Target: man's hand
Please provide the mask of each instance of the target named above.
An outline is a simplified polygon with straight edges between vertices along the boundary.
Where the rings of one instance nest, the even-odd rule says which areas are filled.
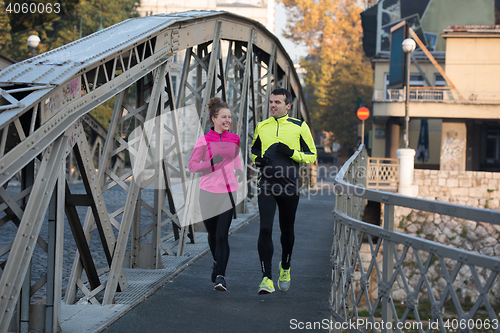
[[[277,144],[277,152],[281,153],[289,157],[293,156],[294,152],[294,151],[285,144],[280,142],[280,143]]]
[[[212,166],[216,164],[220,163],[224,160],[223,159],[218,153],[217,155],[213,157],[210,161]]]
[[[242,182],[244,178],[244,174],[242,170],[240,169],[236,169],[235,171],[235,175],[237,179],[238,184],[239,183]]]
[[[255,160],[255,164],[258,168],[262,168],[266,166],[267,164],[266,160],[260,157],[256,157]]]

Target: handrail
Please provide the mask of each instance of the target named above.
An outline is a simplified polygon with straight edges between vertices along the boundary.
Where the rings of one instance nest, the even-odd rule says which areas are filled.
[[[367,187],[376,190],[397,191],[398,187],[399,177],[399,159],[393,158],[378,158],[370,157],[368,165],[368,180]]]
[[[499,296],[495,283],[500,277],[500,259],[446,245],[423,238],[394,231],[394,207],[398,206],[471,220],[500,225],[500,211],[476,208],[367,189],[362,185],[366,177],[366,167],[368,160],[365,149],[362,145],[342,167],[335,180],[336,199],[334,233],[332,252],[331,328],[333,332],[364,332],[374,327],[376,332],[404,332],[408,325],[421,325],[417,331],[425,331],[430,328],[444,332],[454,327],[448,327],[445,307],[451,307],[457,321],[478,320],[493,322],[499,320],[492,304]],[[457,285],[459,272],[470,270],[471,288],[477,287],[476,298],[468,309],[464,309]],[[369,224],[360,220],[367,200],[384,203],[383,227]],[[437,282],[430,278],[430,270],[442,272],[438,277],[446,282],[443,290],[434,287]],[[404,295],[403,306],[393,299],[393,292],[398,286]],[[361,252],[362,247],[367,247],[371,256],[369,263],[363,263]],[[378,288],[378,296],[374,298],[369,295],[370,280],[375,281],[373,287]],[[418,306],[420,300],[430,303],[427,309]],[[480,308],[486,309],[480,318],[478,312]],[[413,321],[408,316],[411,312],[415,316]],[[412,279],[410,273],[417,275],[418,279]],[[472,328],[466,332],[478,331]]]

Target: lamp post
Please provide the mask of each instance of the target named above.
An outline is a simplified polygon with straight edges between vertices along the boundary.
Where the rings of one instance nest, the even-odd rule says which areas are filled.
[[[405,91],[406,95],[405,100],[405,118],[404,141],[404,148],[409,148],[409,102],[410,96],[409,92],[410,82],[410,74],[411,56],[411,52],[415,51],[416,44],[414,40],[410,38],[406,38],[402,43],[402,48],[406,55],[407,60],[406,61],[406,65],[407,69],[406,78]]]
[[[406,74],[406,84],[405,111],[404,147],[397,150],[398,159],[400,160],[398,193],[403,195],[414,196],[415,192],[413,186],[413,178],[414,162],[415,150],[409,148],[409,101],[410,97],[409,93],[410,83],[410,74],[411,54],[414,50],[416,45],[414,39],[408,38],[402,42],[402,50],[407,54],[406,67],[407,67]]]
[[[79,37],[81,40],[82,36],[82,24],[84,16],[86,13],[91,11],[97,13],[99,16],[99,26],[97,30],[98,31],[104,30],[103,29],[103,19],[101,14],[99,11],[92,9],[88,9],[90,10],[85,11],[80,18],[79,31]]]
[[[30,35],[27,40],[28,45],[31,49],[32,53],[32,57],[34,57],[36,54],[36,49],[38,46],[40,42],[40,38],[36,35]]]

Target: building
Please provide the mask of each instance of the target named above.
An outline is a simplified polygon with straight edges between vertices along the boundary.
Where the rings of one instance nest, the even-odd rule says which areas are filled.
[[[4,55],[0,54],[0,70],[1,70],[15,63],[16,61]]]
[[[180,1],[172,0],[142,0],[140,6],[137,10],[141,16],[145,16],[159,14],[167,14],[192,10],[206,10],[225,11],[256,20],[265,26],[269,31],[273,31],[274,25],[274,2],[271,0],[189,0]]]
[[[431,0],[411,3],[404,0],[381,0],[378,4],[363,13],[364,45],[365,53],[371,57],[374,69],[373,124],[371,141],[372,157],[396,158],[396,150],[403,147],[403,140],[405,109],[405,89],[389,89],[390,55],[390,27],[406,19],[430,52],[430,58],[421,49],[413,52],[410,70],[409,135],[409,148],[416,149],[415,168],[451,170],[500,171],[500,60],[496,54],[500,46],[500,26],[495,25],[495,1],[467,2],[459,6],[456,1],[442,0]],[[418,149],[419,140],[423,138],[428,132],[427,159],[424,149]]]

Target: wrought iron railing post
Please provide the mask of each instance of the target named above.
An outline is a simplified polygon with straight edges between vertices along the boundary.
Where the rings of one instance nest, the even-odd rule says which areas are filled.
[[[357,162],[354,171],[353,177],[355,182],[352,184],[359,186],[363,188],[367,188],[367,175],[368,157],[367,153],[364,148],[358,156]],[[359,220],[361,220],[364,213],[364,209],[366,205],[366,200],[358,195],[362,193],[355,193],[356,203],[358,209],[357,216],[352,216]]]
[[[382,281],[379,285],[379,297],[382,297],[381,301],[382,303],[382,320],[384,324],[382,331],[384,333],[389,333],[393,330],[387,328],[387,323],[392,323],[393,318],[390,305],[392,299],[392,295],[390,281],[394,271],[394,256],[388,233],[383,237],[383,264]],[[394,231],[394,206],[386,203],[384,206],[384,231]]]
[[[331,300],[331,308],[334,309],[334,312],[338,313],[341,308],[342,288],[341,289],[342,284],[341,282],[342,276],[340,272],[341,266],[342,264],[340,260],[340,250],[343,246],[344,242],[342,241],[342,237],[339,237],[338,241],[334,243],[334,247],[332,250],[333,257],[332,266],[332,277]],[[338,220],[341,217],[336,217],[335,230],[334,239],[336,239],[336,234],[340,234],[341,225]],[[332,329],[332,332],[337,333],[341,333],[341,330]],[[332,321],[336,323],[336,318],[331,317]]]
[[[344,263],[341,261],[342,255],[342,249],[344,249],[345,243],[344,241],[342,224],[340,223],[341,217],[335,214],[334,219],[335,219],[334,228],[332,250],[331,254],[332,256],[332,271],[331,300],[331,307],[337,314],[341,308],[342,292],[342,276],[341,271]],[[343,188],[335,188],[336,194],[335,211],[347,212],[347,194],[343,192]],[[332,333],[341,333],[341,329],[335,329],[336,325],[333,325]],[[332,322],[336,322],[335,318],[331,317]]]
[[[345,211],[348,216],[352,217],[352,202],[351,195],[348,193],[344,193],[344,195],[346,206],[346,210]],[[350,184],[351,184],[353,180],[352,173],[352,166],[348,169],[347,173],[347,177],[346,178]]]

